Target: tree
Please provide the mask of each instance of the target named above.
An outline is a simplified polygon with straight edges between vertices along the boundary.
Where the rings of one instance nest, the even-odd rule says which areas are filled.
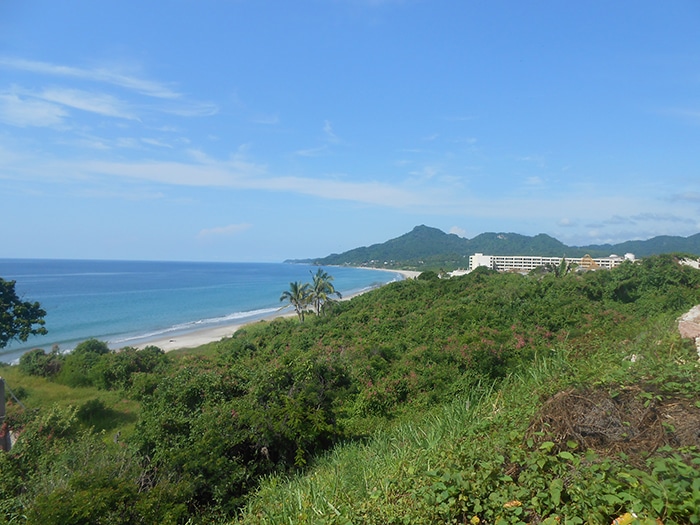
[[[333,277],[323,270],[320,267],[315,274],[312,274],[312,282],[310,292],[310,298],[314,309],[317,315],[319,315],[326,304],[328,304],[334,301],[333,296],[342,297],[341,293],[336,291],[332,283]]]
[[[38,302],[22,301],[15,292],[15,281],[6,281],[0,277],[0,348],[4,348],[9,342],[16,339],[25,343],[30,335],[44,335],[48,332],[44,326],[45,322],[43,318],[46,314]]]
[[[305,308],[310,304],[310,297],[311,291],[309,283],[301,283],[296,281],[294,282],[290,282],[290,288],[282,293],[280,297],[281,302],[286,301],[290,303],[294,308],[302,323],[304,319]]]
[[[106,342],[91,338],[80,343],[76,347],[72,352],[73,355],[86,354],[102,355],[110,353],[110,350]]]

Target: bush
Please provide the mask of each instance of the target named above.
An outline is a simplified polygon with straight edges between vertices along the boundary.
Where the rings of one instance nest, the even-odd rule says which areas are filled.
[[[19,364],[19,369],[24,373],[28,375],[47,377],[55,376],[60,371],[64,357],[57,351],[53,351],[48,354],[42,349],[38,348],[25,353],[20,357]]]

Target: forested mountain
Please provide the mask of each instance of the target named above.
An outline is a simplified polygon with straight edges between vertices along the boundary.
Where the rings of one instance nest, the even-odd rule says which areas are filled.
[[[437,257],[460,257],[465,255],[466,240],[454,234],[447,234],[438,229],[422,225],[415,227],[412,231],[394,239],[367,247],[361,247],[339,254],[335,254],[319,259],[311,259],[306,261],[325,265],[364,264],[374,261],[382,263],[393,261],[420,261]]]
[[[700,233],[688,237],[670,236],[658,236],[645,241],[628,241],[614,245],[592,245],[586,248],[592,251],[597,251],[615,253],[621,254],[629,252],[633,253],[638,257],[644,257],[658,254],[669,253],[684,253],[700,255]]]
[[[340,254],[332,254],[325,257],[300,260],[291,260],[285,262],[302,262],[323,265],[335,265],[405,267],[409,266],[421,268],[437,267],[454,268],[468,266],[468,256],[478,253],[493,255],[531,255],[580,257],[587,254],[596,257],[604,257],[614,253],[620,255],[631,252],[640,257],[666,253],[684,253],[700,255],[700,233],[686,238],[677,236],[659,236],[643,241],[629,241],[617,244],[592,245],[579,247],[569,246],[546,234],[527,236],[514,233],[483,233],[471,239],[462,238],[454,234],[448,234],[436,228],[420,225],[410,232],[391,240],[365,247],[356,248]]]

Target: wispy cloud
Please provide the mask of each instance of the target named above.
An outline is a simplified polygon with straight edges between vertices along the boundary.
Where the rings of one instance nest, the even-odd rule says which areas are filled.
[[[129,191],[119,191],[103,189],[89,188],[84,188],[79,191],[78,194],[83,197],[105,199],[118,199],[136,202],[145,201],[151,201],[163,199],[166,195],[162,192],[137,190]]]
[[[575,227],[576,225],[576,221],[574,221],[567,217],[562,217],[557,223],[558,226],[568,228]]]
[[[671,201],[677,201],[696,202],[700,203],[700,192],[688,191],[689,192],[678,193],[671,196]]]
[[[670,108],[662,111],[663,114],[673,117],[683,119],[695,121],[697,122],[700,121],[700,109],[676,108]]]
[[[57,104],[41,100],[22,97],[15,93],[0,93],[0,120],[8,124],[21,127],[47,127],[56,126],[62,124],[68,113],[64,108]]]
[[[517,157],[515,158],[519,161],[533,164],[538,167],[542,168],[546,167],[546,158],[542,155],[528,155],[524,156]]]
[[[346,181],[342,177],[316,178],[285,176],[276,176],[269,174],[266,166],[247,161],[238,156],[228,161],[217,161],[194,149],[190,154],[197,159],[193,162],[157,161],[125,162],[95,161],[81,162],[54,162],[40,169],[43,173],[72,174],[70,178],[83,180],[92,177],[110,176],[169,185],[283,192],[307,195],[330,200],[341,200],[389,207],[432,206],[439,202],[428,192],[411,191],[398,186],[374,181],[362,182]]]
[[[324,141],[326,143],[320,146],[300,149],[294,152],[295,155],[305,157],[316,157],[327,154],[331,152],[331,148],[328,144],[339,144],[341,141],[335,133],[332,126],[331,122],[325,119],[323,127]]]
[[[335,143],[339,142],[339,138],[335,133],[332,126],[331,122],[327,119],[324,123],[323,130],[327,140],[330,142]]]
[[[216,115],[219,111],[219,106],[213,103],[189,101],[187,102],[180,101],[176,102],[161,105],[151,108],[168,114],[184,117],[204,117]]]
[[[110,84],[135,91],[147,96],[168,99],[175,99],[180,98],[181,94],[175,91],[165,84],[154,81],[120,73],[106,68],[82,68],[48,63],[46,62],[7,57],[0,57],[0,67],[4,68],[60,77],[68,77]]]
[[[648,221],[653,222],[669,222],[689,224],[694,224],[696,220],[669,213],[656,213],[646,212],[632,216],[633,220],[640,222]]]
[[[242,223],[238,224],[231,224],[226,226],[203,229],[198,233],[197,237],[201,239],[205,238],[220,237],[228,237],[233,236],[250,229],[253,225],[246,223]]]
[[[423,167],[419,170],[410,171],[410,175],[414,176],[418,181],[424,181],[434,179],[438,175],[440,170],[435,166],[428,165]]]
[[[525,180],[525,184],[528,186],[542,186],[544,182],[544,181],[541,177],[535,176],[530,176],[532,177],[527,177]]]
[[[190,100],[167,84],[119,72],[116,68],[99,67],[91,68],[84,68],[9,57],[0,57],[0,69],[9,69],[53,77],[63,80],[81,80],[116,87],[154,99],[158,100],[157,104],[144,105],[146,109],[184,117],[193,117],[210,116],[218,113],[219,107],[214,103]],[[133,110],[127,111],[125,104],[112,96],[85,90],[51,88],[35,96],[60,103],[78,109],[123,118],[136,119]]]
[[[105,116],[113,117],[132,120],[138,120],[135,114],[127,109],[127,104],[113,96],[101,93],[92,93],[87,91],[75,89],[49,88],[36,95],[37,98],[72,108]]]
[[[316,148],[309,148],[296,151],[295,154],[299,156],[308,157],[316,157],[324,155],[328,152],[328,146],[324,145]]]
[[[141,141],[146,144],[153,146],[164,148],[172,149],[173,147],[172,145],[157,139],[151,138],[141,138]]]
[[[588,224],[587,227],[592,228],[600,228],[605,226],[632,225],[636,225],[640,223],[675,223],[692,225],[696,222],[693,218],[679,216],[674,214],[666,213],[657,213],[645,212],[642,213],[624,216],[620,215],[614,215],[604,220]]]
[[[460,237],[465,238],[467,237],[467,233],[466,230],[460,227],[456,226],[452,226],[449,231],[449,233],[457,235]]]

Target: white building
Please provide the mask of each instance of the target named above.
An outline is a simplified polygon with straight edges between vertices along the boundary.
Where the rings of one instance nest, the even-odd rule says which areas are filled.
[[[550,265],[557,266],[561,263],[562,257],[526,256],[507,256],[485,255],[481,253],[477,253],[469,257],[469,269],[472,270],[480,266],[484,266],[499,271],[529,271],[539,267]],[[566,258],[567,263],[571,264],[575,264],[586,269],[610,269],[619,266],[623,261],[627,260],[634,261],[636,257],[631,253],[627,253],[623,258],[614,254],[604,258],[593,258],[587,255],[580,258]]]

